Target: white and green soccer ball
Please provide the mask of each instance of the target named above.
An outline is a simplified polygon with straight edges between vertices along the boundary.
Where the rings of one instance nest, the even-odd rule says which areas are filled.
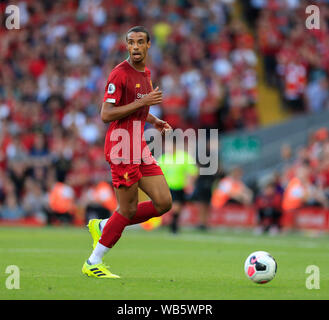
[[[275,260],[268,252],[262,251],[257,251],[250,254],[247,258],[244,265],[244,270],[247,277],[254,282],[262,284],[266,283],[272,280],[275,276],[277,269],[277,264]]]

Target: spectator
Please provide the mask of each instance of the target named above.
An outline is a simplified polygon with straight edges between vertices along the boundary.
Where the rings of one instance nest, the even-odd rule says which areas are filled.
[[[269,232],[270,234],[274,234],[278,233],[281,227],[280,223],[280,219],[282,214],[281,209],[281,194],[276,191],[276,187],[274,183],[268,183],[259,195],[257,196],[255,204],[257,209],[258,227],[256,231],[258,233]]]
[[[23,194],[24,184],[27,177],[27,166],[25,162],[23,160],[19,159],[20,160],[11,161],[8,170],[8,176],[10,180],[13,184],[15,189],[15,194],[17,199],[20,199]]]
[[[49,225],[60,222],[68,224],[72,224],[74,221],[75,209],[74,199],[75,197],[73,188],[68,185],[69,184],[59,182],[55,182],[55,183],[50,190],[49,194],[49,198],[47,214],[47,224]]]
[[[302,207],[306,205],[318,205],[328,207],[328,201],[325,196],[321,189],[317,188],[316,186],[312,185],[310,178],[311,171],[309,165],[303,165],[296,170],[296,174],[294,178],[290,181],[286,188],[284,193],[282,206],[284,211],[292,211]]]
[[[181,128],[186,126],[185,121],[185,114],[187,110],[187,93],[180,85],[180,79],[179,74],[175,68],[175,67],[171,65],[171,70],[164,77],[163,75],[161,83],[164,93],[162,113],[163,111],[163,120],[171,124],[172,128]]]
[[[41,166],[46,167],[48,166],[50,162],[50,158],[49,151],[47,143],[46,138],[43,134],[39,133],[34,136],[33,146],[30,149],[29,155],[32,162],[32,166]]]
[[[25,183],[25,193],[22,202],[22,206],[26,216],[36,217],[40,222],[45,223],[46,219],[46,214],[45,210],[46,202],[46,198],[40,185],[31,178],[28,178]]]
[[[14,192],[6,194],[6,196],[4,204],[1,208],[0,213],[0,217],[3,219],[10,220],[14,220],[19,219],[24,217],[24,211],[22,207],[18,204],[17,198]]]
[[[117,207],[117,203],[114,192],[112,188],[106,181],[101,181],[94,186],[88,189],[82,198],[85,203],[86,208],[85,211],[85,223],[87,224],[90,219],[106,219],[110,217]]]
[[[241,168],[237,167],[237,168],[232,169],[228,175],[220,180],[218,184],[212,195],[212,200],[211,198],[212,205],[216,208],[221,208],[228,203],[233,203],[246,205],[250,205],[253,199],[253,195],[252,190],[245,185],[242,180],[243,172]]]
[[[100,137],[100,131],[98,128],[97,124],[95,122],[91,121],[93,120],[89,117],[86,118],[86,123],[78,127],[80,128],[78,129],[80,137],[87,143],[93,145]]]
[[[313,113],[314,112],[318,112],[322,110],[327,109],[329,108],[329,102],[328,104],[329,96],[329,91],[328,78],[324,77],[322,77],[319,79],[314,80],[307,85],[305,97],[307,102],[308,108],[309,111]]]

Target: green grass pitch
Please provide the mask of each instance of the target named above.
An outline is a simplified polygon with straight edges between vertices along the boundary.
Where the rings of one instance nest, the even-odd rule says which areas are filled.
[[[162,299],[199,299],[203,300],[242,299],[329,299],[329,243],[328,234],[313,238],[298,234],[292,234],[273,236],[257,236],[248,231],[214,230],[207,233],[202,233],[192,230],[183,230],[181,234],[173,236],[163,229],[159,229],[149,232],[136,228],[126,230],[118,243],[106,256],[105,262],[110,265],[113,273],[119,274],[122,278],[117,280],[88,278],[81,273],[82,264],[91,254],[91,238],[87,229],[66,227],[44,228],[10,228],[1,227],[0,232],[0,299],[10,300],[17,299],[109,299],[113,300]],[[278,265],[277,275],[270,283],[259,285],[246,278],[243,268],[246,257],[252,252],[259,250],[269,251],[275,258]],[[20,289],[6,289],[6,268],[10,265],[17,265],[20,271]],[[308,265],[317,265],[320,271],[320,289],[306,289],[306,279],[312,275],[305,272]]]

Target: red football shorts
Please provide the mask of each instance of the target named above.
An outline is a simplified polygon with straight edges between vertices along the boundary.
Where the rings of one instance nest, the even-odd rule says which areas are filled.
[[[139,181],[139,179],[145,176],[150,176],[163,175],[162,170],[155,160],[152,164],[146,164],[143,162],[140,164],[126,164],[122,163],[120,164],[116,164],[110,163],[112,178],[112,183],[114,188],[118,188],[121,186],[126,186],[128,187]]]

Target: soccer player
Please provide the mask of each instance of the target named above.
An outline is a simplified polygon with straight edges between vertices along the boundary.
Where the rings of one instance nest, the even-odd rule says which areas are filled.
[[[148,50],[151,44],[149,32],[142,26],[137,26],[130,29],[126,35],[126,44],[129,55],[128,59],[122,62],[113,69],[108,79],[101,111],[101,117],[104,123],[110,123],[106,136],[104,150],[105,156],[111,167],[112,181],[118,203],[118,207],[109,219],[103,220],[93,219],[87,224],[94,241],[93,245],[94,249],[91,255],[82,268],[82,272],[87,275],[98,278],[119,278],[119,276],[111,273],[108,266],[103,263],[103,257],[117,242],[126,226],[141,223],[153,217],[160,216],[171,209],[172,200],[169,188],[162,171],[153,157],[144,138],[144,125],[146,121],[150,123],[162,133],[171,129],[170,125],[149,113],[149,106],[162,103],[162,93],[158,87],[153,89],[149,69],[145,66]],[[138,203],[138,188],[144,191],[152,200]]]

